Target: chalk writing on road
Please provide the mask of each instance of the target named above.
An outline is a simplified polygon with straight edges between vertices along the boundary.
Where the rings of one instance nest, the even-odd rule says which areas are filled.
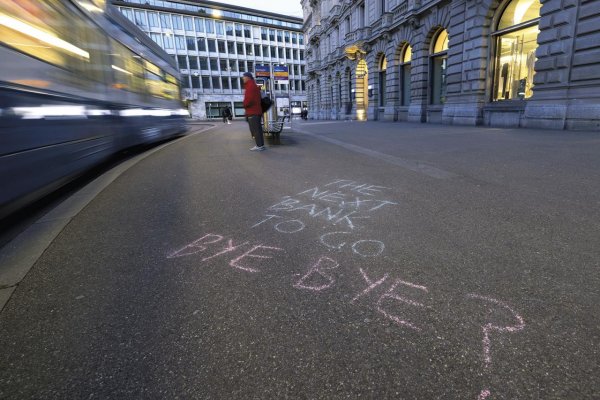
[[[348,304],[366,307],[405,331],[421,335],[436,331],[436,327],[422,322],[436,319],[419,317],[435,311],[433,299],[440,294],[429,289],[425,282],[411,282],[388,271],[376,276],[369,274],[367,262],[386,253],[385,242],[376,238],[361,238],[364,226],[369,223],[372,215],[390,210],[399,203],[386,195],[387,187],[342,179],[338,179],[320,186],[313,186],[294,195],[283,196],[282,200],[268,207],[264,216],[250,225],[251,229],[269,226],[281,235],[282,240],[309,229],[326,229],[316,234],[315,241],[327,253],[311,257],[302,271],[294,276],[291,286],[296,289],[317,294],[348,287],[340,284],[337,280],[355,272],[366,285],[344,295],[351,299]],[[285,264],[278,257],[286,252],[283,245],[276,246],[235,239],[222,234],[207,233],[170,254],[166,258],[196,257],[199,263],[222,259],[227,266],[244,272],[255,273],[265,272],[270,268],[285,268]],[[510,314],[515,323],[508,326],[487,320],[477,333],[482,342],[482,355],[484,370],[490,374],[493,351],[492,338],[496,335],[517,333],[525,328],[525,322],[521,315],[505,302],[482,294],[463,293],[462,298],[480,303],[502,315]],[[354,261],[339,262],[335,254],[342,251],[348,252]],[[478,393],[478,400],[486,400],[492,393],[486,387]]]

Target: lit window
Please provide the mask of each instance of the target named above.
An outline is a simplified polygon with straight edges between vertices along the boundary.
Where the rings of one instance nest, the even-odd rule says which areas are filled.
[[[499,21],[497,31],[494,35],[496,39],[495,74],[494,73],[493,101],[530,98],[533,93],[533,78],[535,73],[534,66],[537,59],[535,53],[537,46],[537,37],[539,33],[538,25],[541,5],[539,0],[512,0],[503,11]]]
[[[411,69],[412,49],[410,45],[407,45],[404,50],[402,55],[400,67],[401,97],[401,106],[407,106],[410,104],[411,90]]]
[[[447,55],[449,39],[447,31],[444,29],[438,33],[433,43],[432,49],[432,53],[430,57],[431,73],[431,104],[444,104],[446,97],[446,84],[447,62]]]

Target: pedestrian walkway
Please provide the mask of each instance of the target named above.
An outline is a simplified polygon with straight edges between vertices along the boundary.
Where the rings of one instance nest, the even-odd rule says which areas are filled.
[[[29,260],[31,269],[0,291],[8,301],[0,314],[0,399],[60,398],[245,398],[503,399],[594,399],[600,385],[597,360],[600,344],[596,315],[600,312],[598,265],[600,258],[600,139],[597,134],[373,122],[293,121],[293,129],[283,133],[280,146],[267,142],[268,152],[249,152],[253,143],[246,122],[234,121],[170,142],[107,176],[104,183],[72,197],[78,208],[67,205],[44,218],[34,229],[52,231],[51,240],[23,242],[16,259]],[[0,277],[8,260],[0,256]]]

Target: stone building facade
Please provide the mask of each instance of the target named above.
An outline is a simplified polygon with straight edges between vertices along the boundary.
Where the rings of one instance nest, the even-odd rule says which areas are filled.
[[[112,0],[122,13],[142,30],[177,61],[181,75],[182,97],[194,119],[220,118],[224,107],[230,107],[235,118],[244,118],[242,73],[248,71],[254,73],[256,65],[287,65],[289,72],[289,84],[274,84],[272,93],[279,112],[288,111],[299,114],[302,107],[306,107],[306,72],[305,45],[301,18],[278,14],[211,1],[197,0]]]
[[[598,129],[600,125],[600,1],[594,0],[302,0],[308,59],[308,97],[310,117],[320,119],[400,120],[454,124],[565,129]]]

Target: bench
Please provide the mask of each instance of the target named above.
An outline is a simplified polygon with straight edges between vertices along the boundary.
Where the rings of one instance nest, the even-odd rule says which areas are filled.
[[[289,121],[289,116],[281,116],[283,117],[279,117],[275,120],[271,120],[267,121],[266,128],[265,130],[264,128],[264,133],[273,137],[278,140],[283,129],[286,117]]]

